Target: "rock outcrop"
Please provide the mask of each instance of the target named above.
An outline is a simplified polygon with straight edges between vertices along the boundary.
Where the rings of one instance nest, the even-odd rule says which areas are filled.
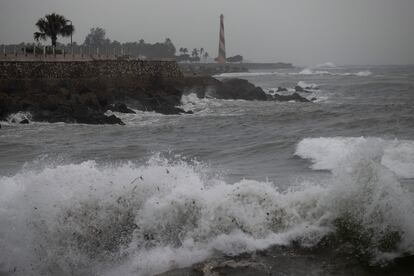
[[[132,61],[113,60],[85,61],[56,61],[52,62],[36,61],[31,62],[5,61],[0,62],[0,120],[5,119],[11,114],[21,111],[29,111],[34,121],[98,124],[124,124],[117,116],[106,116],[105,112],[109,109],[119,112],[134,112],[125,106],[130,100],[137,105],[130,107],[142,110],[154,111],[166,114],[179,114],[185,111],[176,107],[180,104],[181,92],[169,83],[182,79],[182,74],[175,61],[131,60]]]
[[[276,101],[287,101],[304,102],[310,102],[309,100],[295,92],[296,93],[294,93],[290,95],[280,95],[276,94],[273,96],[273,100]]]
[[[118,112],[134,112],[126,106],[136,109],[146,111],[153,111],[165,114],[179,114],[187,112],[179,108],[182,92],[175,88],[175,84],[158,78],[144,82],[145,81],[130,78],[120,79],[84,79],[32,80],[0,80],[0,120],[4,120],[11,114],[21,111],[30,111],[33,121],[97,124],[124,124],[116,115],[108,116],[104,115],[108,108]]]
[[[182,84],[182,89],[187,93],[196,93],[199,98],[210,97],[220,99],[237,99],[246,100],[269,101],[286,101],[311,102],[297,93],[290,95],[281,95],[277,94],[273,95],[269,95],[264,92],[262,88],[256,86],[243,79],[228,79],[221,81],[208,77],[193,77],[191,78],[186,78],[184,84]],[[285,90],[281,89],[280,91],[287,91],[287,89]]]
[[[223,81],[216,91],[217,98],[224,99],[233,99],[254,100],[264,101],[268,99],[267,98],[266,94],[261,88],[254,85],[243,79],[229,79]]]
[[[104,113],[108,110],[125,113],[135,113],[132,109],[144,111],[152,111],[168,115],[189,113],[180,108],[183,93],[196,93],[199,98],[211,97],[219,99],[235,99],[265,101],[286,101],[309,102],[308,100],[297,93],[290,95],[268,95],[260,88],[242,79],[229,79],[221,81],[211,77],[189,77],[173,81],[164,79],[160,75],[145,81],[133,78],[97,79],[47,79],[25,80],[0,80],[0,120],[4,120],[11,114],[21,111],[29,111],[32,116],[31,120],[38,121],[95,124],[123,124],[122,120],[113,115],[107,117]]]
[[[266,101],[267,97],[266,93],[259,87],[257,87],[246,80],[234,78],[235,79],[228,79],[221,81],[211,77],[187,77],[184,81],[179,87],[186,93],[196,93],[199,98],[203,98],[207,97],[221,99],[232,99],[251,100]]]
[[[125,113],[135,114],[136,112],[130,109],[125,105],[127,104],[121,103],[117,103],[109,105],[107,109],[114,112]]]
[[[310,88],[304,88],[298,85],[296,87],[295,85],[295,90],[296,92],[311,93],[311,91],[305,90]]]

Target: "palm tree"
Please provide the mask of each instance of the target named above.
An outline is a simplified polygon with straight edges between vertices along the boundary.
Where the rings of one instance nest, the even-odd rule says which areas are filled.
[[[209,56],[208,52],[205,52],[204,55],[204,59],[207,60]]]
[[[34,33],[34,39],[37,41],[41,40],[45,40],[50,37],[53,47],[56,47],[57,42],[57,38],[59,35],[63,37],[67,37],[71,36],[74,32],[74,28],[72,24],[67,24],[72,21],[67,20],[64,16],[57,14],[53,13],[44,16],[46,17],[41,18],[37,21],[36,26],[40,31]]]
[[[195,47],[192,52],[192,57],[198,57],[199,54],[197,49]]]
[[[199,53],[200,53],[200,57],[202,57],[204,52],[204,48],[200,48]]]
[[[188,49],[186,48],[184,48],[183,51],[184,54],[188,53]]]

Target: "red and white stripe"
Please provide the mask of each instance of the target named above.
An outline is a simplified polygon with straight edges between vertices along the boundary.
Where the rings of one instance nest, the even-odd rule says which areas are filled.
[[[224,17],[222,14],[220,17],[220,29],[219,46],[218,57],[217,59],[218,63],[223,64],[226,62],[226,56],[225,43],[224,24]]]

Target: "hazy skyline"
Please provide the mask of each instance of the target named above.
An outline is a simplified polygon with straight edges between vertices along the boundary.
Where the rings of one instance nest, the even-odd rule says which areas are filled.
[[[411,14],[414,10],[414,0],[262,0],[252,1],[230,0],[223,1],[215,0],[206,1],[192,0],[153,0],[149,1],[125,0],[112,1],[106,0],[73,0],[69,1],[57,0],[0,0],[0,44],[32,42],[35,22],[47,13],[54,12],[62,14],[72,21],[76,28],[74,40],[82,44],[90,28],[98,26],[106,29],[108,38],[122,42],[144,40],[150,42],[164,41],[167,37],[171,39],[177,48],[186,47],[190,49],[204,47],[215,58],[218,50],[219,14],[224,13],[227,50],[228,55],[242,54],[248,60],[265,62],[278,61],[291,62],[297,65],[312,65],[329,61],[338,64],[414,64],[414,18]],[[58,38],[59,42],[67,43],[69,39]]]

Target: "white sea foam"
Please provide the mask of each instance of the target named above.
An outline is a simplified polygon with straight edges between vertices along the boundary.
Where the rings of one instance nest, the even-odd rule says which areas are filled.
[[[316,65],[316,66],[313,67],[315,68],[337,68],[337,66],[332,62],[327,62],[325,63]]]
[[[315,71],[309,68],[306,68],[304,69],[298,73],[293,73],[291,74],[304,75],[331,75],[333,74],[327,71]]]
[[[127,113],[113,112],[109,110],[105,112],[106,117],[107,116],[114,115],[119,118],[128,126],[144,126],[159,123],[163,123],[165,122],[161,119],[166,116],[164,114],[158,113],[154,111],[148,112],[132,109],[135,113]]]
[[[314,90],[319,88],[318,85],[317,85],[314,83],[307,83],[304,81],[300,81],[296,84],[299,86],[305,89],[310,89]]]
[[[308,83],[304,81],[300,81],[295,85],[297,85],[303,88],[308,92],[304,93],[299,92],[302,96],[314,102],[323,102],[329,99],[331,94],[327,91],[321,90],[317,84],[313,83]],[[263,88],[263,89],[266,94],[273,95],[277,94],[280,95],[291,95],[297,91],[294,87],[286,87],[287,91],[281,91],[277,92],[278,88],[279,87],[274,87],[276,88]]]
[[[21,112],[14,113],[9,115],[7,119],[8,123],[19,123],[24,120],[27,119],[29,121],[33,120],[32,119],[32,116],[30,112],[26,112],[20,111]]]
[[[372,150],[366,147],[360,153],[334,169],[332,180],[327,183],[305,182],[287,191],[279,191],[274,183],[243,180],[233,183],[227,183],[211,174],[207,167],[198,163],[179,161],[170,161],[154,156],[145,166],[132,163],[100,166],[93,161],[67,165],[51,166],[36,170],[24,170],[13,176],[0,178],[0,267],[0,271],[12,271],[16,268],[16,275],[38,274],[47,275],[67,274],[132,275],[149,275],[199,262],[218,252],[233,255],[266,248],[272,245],[286,245],[295,240],[303,246],[312,246],[329,233],[335,232],[335,219],[346,218],[359,225],[358,231],[371,233],[368,251],[372,252],[375,262],[386,260],[391,254],[414,253],[414,208],[411,194],[403,189],[393,174],[373,158]],[[393,252],[382,252],[377,244],[389,230],[396,231],[402,235]],[[345,155],[345,150],[338,153]]]
[[[192,111],[197,114],[202,113],[209,113],[211,110],[211,108],[223,106],[220,100],[209,98],[199,98],[196,93],[188,93],[190,94],[183,95],[181,99],[181,104],[183,105],[179,106],[186,111]]]
[[[299,143],[295,154],[303,158],[311,159],[313,163],[312,168],[318,170],[333,170],[342,164],[347,159],[353,158],[361,152],[370,153],[372,157],[380,160],[380,163],[390,169],[400,177],[405,178],[414,178],[414,141],[406,140],[386,140],[379,138],[349,137],[337,137],[333,138],[308,138],[303,140]]]
[[[372,75],[372,72],[368,70],[364,70],[366,71],[362,71],[355,73],[355,76],[359,76],[364,77]]]
[[[348,72],[342,73],[335,71],[334,72],[323,70],[314,70],[310,68],[306,68],[301,71],[297,73],[289,73],[289,75],[319,75],[338,76],[350,76],[367,77],[373,74],[372,73],[372,72],[368,70],[356,72]]]
[[[213,77],[222,78],[232,78],[249,77],[270,76],[274,75],[281,76],[287,76],[285,75],[295,76],[299,75],[306,76],[311,76],[315,75],[324,76],[348,76],[367,77],[372,75],[371,71],[367,70],[355,72],[344,72],[338,71],[339,67],[332,67],[326,66],[328,67],[318,67],[306,68],[299,72],[288,72],[290,73],[282,72],[251,72],[229,73],[224,73],[216,75]]]
[[[223,73],[216,75],[214,75],[214,77],[223,78],[230,78],[247,77],[252,77],[263,76],[280,75],[280,74],[282,75],[285,73],[273,72],[239,72],[237,73]]]

